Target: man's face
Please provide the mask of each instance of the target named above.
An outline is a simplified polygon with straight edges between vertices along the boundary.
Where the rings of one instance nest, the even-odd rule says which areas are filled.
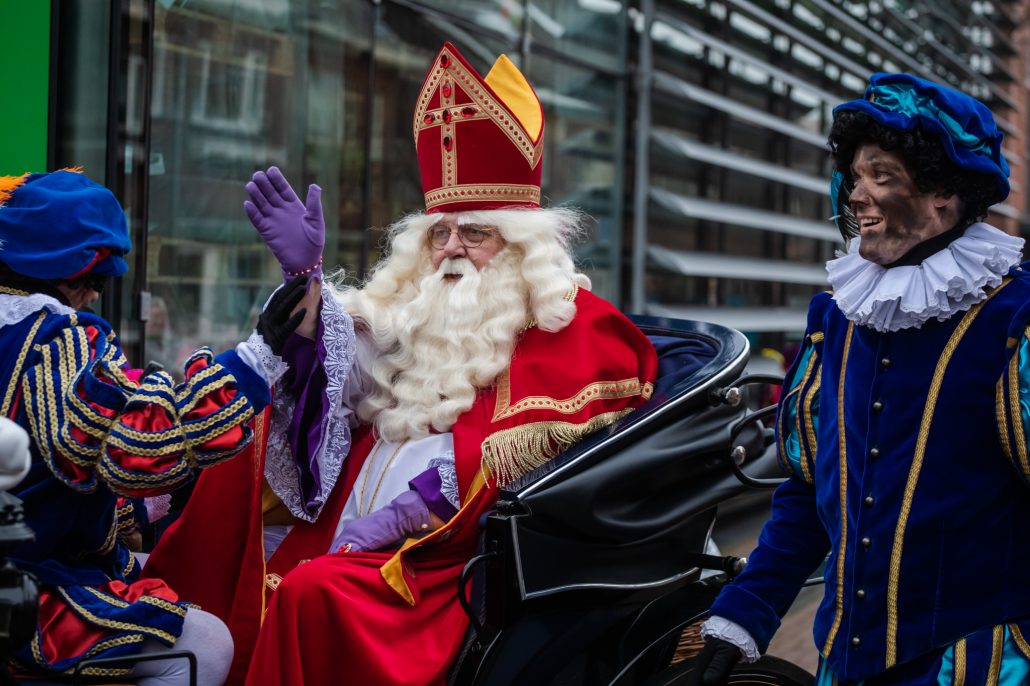
[[[856,216],[860,229],[861,240],[859,252],[863,258],[881,265],[889,264],[899,259],[915,246],[952,228],[957,218],[956,213],[944,209],[957,205],[957,197],[933,192],[925,193],[919,190],[903,161],[897,154],[884,150],[874,143],[866,143],[857,149],[851,164],[851,175],[854,188],[849,197],[849,203]]]
[[[496,228],[464,221],[460,214],[442,216],[428,231],[427,239],[431,253],[431,259],[434,270],[438,269],[445,259],[454,258],[467,258],[477,270],[481,270],[504,248],[505,242]],[[455,281],[461,278],[459,274],[448,274],[444,278]]]

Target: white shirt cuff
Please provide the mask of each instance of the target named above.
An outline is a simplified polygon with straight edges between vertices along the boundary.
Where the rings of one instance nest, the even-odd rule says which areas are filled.
[[[756,643],[747,630],[741,626],[727,619],[716,616],[712,616],[702,624],[700,632],[702,637],[715,637],[728,642],[738,647],[742,654],[742,660],[747,663],[752,663],[758,660],[760,656]]]
[[[262,336],[255,329],[247,341],[238,344],[236,350],[241,360],[262,377],[270,388],[283,376],[289,367],[282,357],[275,355],[271,349],[265,342]]]

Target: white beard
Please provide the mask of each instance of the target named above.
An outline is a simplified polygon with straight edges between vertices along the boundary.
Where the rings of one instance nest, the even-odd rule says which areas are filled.
[[[471,407],[475,400],[477,389],[488,387],[508,365],[518,334],[528,322],[528,288],[521,277],[516,256],[507,249],[496,255],[481,272],[465,258],[446,259],[435,272],[424,276],[413,288],[402,288],[399,292],[411,294],[376,306],[367,299],[357,298],[357,302],[374,312],[353,312],[370,324],[379,354],[371,367],[376,389],[358,406],[359,418],[373,422],[381,438],[396,442],[451,430],[456,418]],[[462,274],[456,281],[443,278],[449,274]]]

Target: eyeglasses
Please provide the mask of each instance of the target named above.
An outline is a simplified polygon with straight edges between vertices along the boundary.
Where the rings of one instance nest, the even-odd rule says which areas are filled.
[[[467,248],[478,247],[496,230],[481,227],[476,225],[461,225],[456,230],[460,243]],[[429,243],[435,249],[442,249],[447,245],[453,230],[443,225],[438,225],[429,229],[428,234]]]

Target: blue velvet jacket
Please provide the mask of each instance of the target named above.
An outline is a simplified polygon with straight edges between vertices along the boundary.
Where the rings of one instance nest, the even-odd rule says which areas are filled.
[[[787,376],[776,423],[780,460],[792,477],[774,493],[772,514],[744,573],[723,591],[710,611],[746,627],[763,652],[804,581],[826,557],[825,592],[813,629],[817,646],[838,678],[857,682],[954,642],[979,629],[1007,623],[1021,650],[1030,658],[1030,534],[1030,463],[1027,446],[1030,423],[1030,274],[1016,269],[980,304],[943,322],[929,321],[921,327],[883,334],[848,321],[825,292],[812,300],[804,345]]]

